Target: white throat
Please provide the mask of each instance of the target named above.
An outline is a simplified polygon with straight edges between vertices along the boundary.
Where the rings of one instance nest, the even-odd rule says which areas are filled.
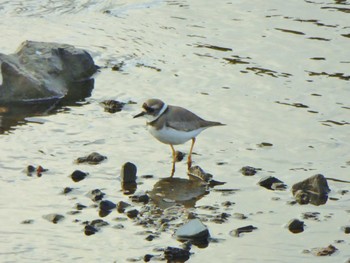
[[[148,115],[146,114],[145,116],[149,122],[152,122],[158,119],[165,111],[168,107],[168,106],[165,102],[163,106],[157,115],[156,116]]]

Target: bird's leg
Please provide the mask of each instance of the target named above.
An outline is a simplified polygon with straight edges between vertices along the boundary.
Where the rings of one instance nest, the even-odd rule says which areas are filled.
[[[175,150],[173,146],[173,145],[170,144],[171,150],[172,148],[172,154],[173,160],[172,167],[171,176],[172,178],[175,172],[175,167],[176,155]]]
[[[188,169],[190,169],[192,165],[192,161],[191,157],[193,149],[196,139],[194,138],[192,138],[192,142],[188,158],[188,164],[187,162],[188,166]]]

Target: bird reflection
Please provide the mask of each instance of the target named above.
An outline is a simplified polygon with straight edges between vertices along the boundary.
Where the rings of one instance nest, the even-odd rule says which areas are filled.
[[[150,197],[156,205],[162,209],[165,209],[176,204],[182,204],[187,208],[194,207],[196,202],[202,198],[205,195],[209,193],[207,183],[200,179],[194,178],[190,179],[176,178],[171,177],[161,179],[155,184],[151,192],[149,193]]]

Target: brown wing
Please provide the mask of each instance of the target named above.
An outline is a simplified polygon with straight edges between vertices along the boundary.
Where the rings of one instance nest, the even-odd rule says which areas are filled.
[[[223,125],[222,123],[209,121],[204,120],[195,114],[181,107],[175,106],[170,106],[169,104],[169,110],[168,116],[171,120],[168,119],[166,122],[166,125],[176,130],[192,131],[201,128],[207,128],[213,126]]]

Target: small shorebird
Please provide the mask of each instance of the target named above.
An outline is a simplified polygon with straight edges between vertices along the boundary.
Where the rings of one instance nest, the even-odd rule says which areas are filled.
[[[226,125],[219,122],[209,121],[204,120],[187,109],[181,107],[169,105],[158,99],[150,99],[142,104],[143,111],[133,117],[135,118],[143,116],[148,119],[147,126],[150,133],[162,143],[169,144],[172,150],[172,155],[173,159],[171,177],[174,175],[176,157],[175,150],[173,145],[183,144],[191,139],[192,143],[188,157],[188,170],[192,164],[191,156],[196,139],[196,136],[204,130],[210,127]]]

